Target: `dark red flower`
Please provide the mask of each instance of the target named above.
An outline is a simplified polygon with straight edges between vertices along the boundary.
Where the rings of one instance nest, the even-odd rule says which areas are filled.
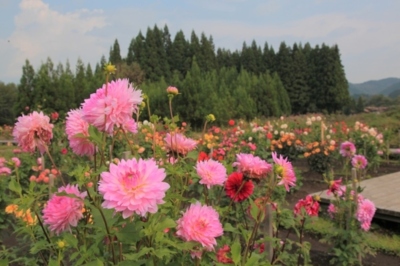
[[[235,121],[231,119],[231,121],[230,119],[228,123],[230,126],[234,126],[235,125]]]
[[[52,112],[54,113],[51,113],[51,120],[54,121],[58,120],[59,116],[60,115],[56,112]]]
[[[64,155],[68,153],[68,150],[66,148],[62,148],[61,151],[62,154]]]
[[[228,245],[224,245],[223,247],[218,250],[216,254],[217,260],[219,262],[225,264],[233,264],[233,260],[227,256],[227,252],[228,254],[230,251],[230,247]]]
[[[203,151],[201,151],[198,156],[198,161],[202,161],[210,159],[209,158],[209,156]]]
[[[225,190],[227,195],[233,200],[237,202],[242,201],[246,199],[253,193],[254,185],[251,181],[245,181],[243,177],[243,174],[239,172],[235,172],[230,175],[225,183]]]

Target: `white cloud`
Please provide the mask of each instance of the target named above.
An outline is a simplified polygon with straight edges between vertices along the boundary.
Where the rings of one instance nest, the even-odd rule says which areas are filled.
[[[2,40],[0,45],[2,58],[7,58],[8,65],[4,63],[0,69],[5,77],[13,81],[18,80],[21,75],[21,69],[27,58],[36,69],[48,56],[52,59],[54,63],[62,62],[64,64],[68,58],[73,66],[79,57],[85,62],[97,62],[109,44],[99,37],[92,34],[93,30],[104,27],[106,23],[103,13],[99,10],[90,11],[85,9],[79,10],[69,13],[61,13],[53,10],[46,4],[39,0],[22,0],[19,6],[21,11],[14,17],[15,30],[6,40]]]

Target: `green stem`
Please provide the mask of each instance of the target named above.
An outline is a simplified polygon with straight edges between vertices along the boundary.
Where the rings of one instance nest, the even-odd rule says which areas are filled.
[[[114,245],[112,239],[112,238],[107,221],[102,210],[98,205],[96,201],[94,201],[90,194],[89,190],[86,188],[88,196],[91,200],[92,201],[94,206],[98,209],[100,213],[106,229],[107,234],[111,247],[113,259],[114,264],[116,264],[116,258],[115,254]]]

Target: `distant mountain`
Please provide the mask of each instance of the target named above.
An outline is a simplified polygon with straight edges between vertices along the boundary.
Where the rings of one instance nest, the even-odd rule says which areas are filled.
[[[349,92],[351,96],[356,95],[371,95],[382,94],[386,96],[389,96],[389,94],[400,89],[400,78],[387,78],[385,79],[377,80],[373,80],[361,83],[355,84],[357,83],[349,83]]]

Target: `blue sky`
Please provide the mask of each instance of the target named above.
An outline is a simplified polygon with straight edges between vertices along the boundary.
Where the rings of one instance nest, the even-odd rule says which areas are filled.
[[[109,50],[115,39],[118,39],[123,57],[127,55],[127,49],[131,39],[137,35],[140,30],[145,33],[148,27],[167,25],[173,38],[178,30],[182,30],[188,40],[193,29],[199,36],[203,31],[207,36],[213,35],[215,46],[232,50],[241,49],[244,40],[249,44],[254,40],[262,47],[266,41],[277,50],[282,41],[291,46],[295,43],[310,43],[313,47],[318,44],[338,45],[340,50],[347,78],[350,82],[357,83],[391,77],[400,77],[400,1],[396,0],[237,0],[118,0],[71,0],[67,1],[55,0],[0,0],[0,57],[2,61],[0,65],[0,82],[18,82],[22,74],[22,67],[27,58],[36,70],[49,56],[55,64],[70,62],[72,67],[80,57],[84,63],[96,64],[102,55],[108,56]]]

